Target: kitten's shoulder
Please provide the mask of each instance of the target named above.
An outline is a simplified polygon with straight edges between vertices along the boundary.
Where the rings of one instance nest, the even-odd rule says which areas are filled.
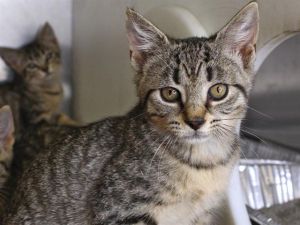
[[[128,122],[128,117],[126,116],[116,116],[114,117],[109,117],[102,119],[102,120],[90,123],[85,126],[82,126],[83,130],[92,130],[100,132],[103,131],[108,131],[111,129],[119,129],[126,125],[126,122]]]

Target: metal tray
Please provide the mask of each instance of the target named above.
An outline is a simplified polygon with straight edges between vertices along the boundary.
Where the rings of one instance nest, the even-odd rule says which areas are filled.
[[[242,188],[243,190],[246,203],[248,205],[253,209],[258,209],[262,208],[269,207],[275,204],[280,204],[288,202],[292,200],[300,198],[300,164],[295,163],[286,161],[270,160],[253,159],[249,160],[245,159],[241,159],[239,167],[239,170]]]

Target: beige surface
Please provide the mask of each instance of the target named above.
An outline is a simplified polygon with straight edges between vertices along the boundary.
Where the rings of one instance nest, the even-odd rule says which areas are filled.
[[[73,61],[73,67],[75,83],[75,90],[74,103],[76,116],[83,120],[89,122],[106,116],[119,114],[124,112],[130,108],[130,106],[134,104],[135,100],[134,86],[132,84],[132,74],[129,62],[129,56],[124,24],[125,8],[129,1],[121,1],[113,0],[107,1],[89,0],[83,1],[79,0],[75,0],[74,3],[73,51],[74,56]]]

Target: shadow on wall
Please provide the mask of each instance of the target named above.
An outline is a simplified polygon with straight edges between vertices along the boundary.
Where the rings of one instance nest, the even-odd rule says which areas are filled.
[[[267,139],[293,148],[300,149],[300,75],[300,34],[282,43],[277,49],[273,51],[260,68],[257,74],[252,95],[250,99],[248,112],[244,127],[245,131],[252,133],[263,139]]]

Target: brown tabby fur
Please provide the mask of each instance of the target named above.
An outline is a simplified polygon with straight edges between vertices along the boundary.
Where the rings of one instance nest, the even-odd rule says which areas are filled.
[[[7,207],[7,194],[8,190],[6,188],[7,180],[10,175],[10,169],[11,163],[13,156],[14,132],[14,127],[12,113],[9,106],[5,106],[0,109],[0,218],[1,218],[5,208]]]
[[[16,73],[12,82],[0,85],[0,106],[5,105],[10,105],[12,109],[17,130],[17,138],[26,125],[46,121],[52,123],[74,124],[74,122],[65,115],[60,113],[60,106],[63,99],[63,92],[60,77],[61,58],[59,45],[53,30],[47,22],[32,42],[18,49],[4,48],[0,48],[0,55],[8,66]]]
[[[226,209],[226,192],[233,167],[239,160],[239,128],[246,111],[248,99],[254,76],[253,67],[258,30],[258,7],[256,3],[250,3],[235,16],[227,25],[214,35],[208,38],[193,37],[184,39],[175,39],[167,36],[150,22],[133,10],[128,9],[126,25],[132,65],[136,73],[135,78],[139,101],[134,109],[126,115],[108,118],[85,127],[73,128],[67,132],[61,140],[37,157],[24,174],[14,194],[7,214],[4,220],[6,225],[19,224],[31,224],[114,225],[204,225],[229,224],[223,219],[222,208]],[[215,87],[220,87],[221,98],[213,91]]]
[[[13,81],[0,85],[0,106],[7,105],[11,107],[13,113],[16,130],[16,142],[14,146],[14,156],[11,168],[11,178],[8,185],[11,193],[22,172],[40,150],[45,148],[51,141],[60,128],[60,126],[67,125],[75,125],[76,123],[66,115],[60,112],[60,106],[63,99],[63,91],[60,76],[61,58],[59,45],[53,30],[47,22],[37,34],[35,39],[30,43],[18,49],[4,48],[0,48],[0,55],[8,66],[13,70],[14,74]]]

